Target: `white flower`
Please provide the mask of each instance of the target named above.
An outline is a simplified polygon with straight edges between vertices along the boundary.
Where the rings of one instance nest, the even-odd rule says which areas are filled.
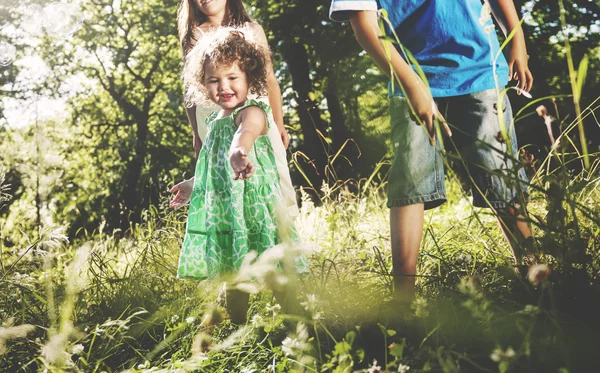
[[[368,373],[381,372],[381,367],[377,365],[377,360],[373,360],[373,362],[372,366],[368,369]]]
[[[195,317],[191,316],[190,316],[185,319],[186,323],[191,324],[195,321]]]
[[[173,323],[173,324],[177,322],[179,320],[179,316],[177,315],[173,315],[171,318],[171,323]]]
[[[282,341],[282,351],[288,356],[292,356],[297,357],[302,356],[304,352],[311,349],[311,345],[308,341],[309,338],[308,331],[305,324],[302,321],[297,324],[296,332],[291,334]]]
[[[513,348],[512,347],[508,347],[504,354],[506,358],[511,358],[515,357],[516,354]]]
[[[307,295],[306,301],[300,303],[307,311],[314,312],[316,308],[317,304],[317,296],[314,294],[311,294]]]
[[[263,324],[264,320],[263,321],[263,317],[257,314],[252,317],[251,324],[255,327],[259,327]]]
[[[71,350],[72,354],[77,355],[81,354],[84,350],[84,346],[81,344],[76,344],[72,346]]]
[[[279,304],[275,304],[272,306],[267,306],[266,309],[268,312],[272,312],[273,316],[277,315],[281,309],[281,307]]]
[[[496,348],[492,353],[490,356],[491,360],[495,362],[500,362],[501,359],[503,355],[503,351],[499,348]]]
[[[410,366],[402,364],[399,364],[398,368],[398,372],[401,373],[407,373],[410,368]]]
[[[492,353],[490,356],[491,360],[495,362],[499,362],[507,360],[512,360],[516,355],[516,353],[512,347],[508,347],[506,351],[504,351],[500,348],[496,348]]]

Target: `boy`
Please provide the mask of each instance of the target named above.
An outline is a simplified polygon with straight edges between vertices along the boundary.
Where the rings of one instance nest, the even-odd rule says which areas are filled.
[[[497,108],[498,94],[511,79],[518,80],[517,89],[530,91],[533,80],[527,65],[527,55],[523,32],[512,0],[489,0],[489,7],[506,36],[515,28],[515,34],[505,49],[506,59],[502,55],[493,63],[499,48],[492,22],[479,0],[332,0],[330,14],[333,20],[350,20],[356,39],[382,71],[390,75],[390,63],[397,81],[390,88],[391,133],[394,156],[389,178],[387,205],[390,209],[390,218],[393,270],[396,297],[410,301],[413,295],[417,260],[423,231],[424,211],[445,202],[443,159],[436,141],[434,124],[437,120],[446,136],[453,136],[446,119],[453,124],[456,133],[450,142],[461,151],[462,158],[468,161],[467,169],[473,182],[474,206],[494,208],[516,259],[521,259],[520,244],[532,236],[530,226],[519,216],[519,200],[523,200],[515,183],[498,174],[510,175],[513,164],[503,137],[498,135],[500,131],[499,115],[503,115],[512,147],[512,154],[517,155],[517,148],[510,105],[506,96],[502,108]],[[404,48],[411,52],[427,79],[429,88],[405,60],[398,46],[382,41],[377,15],[379,9],[384,9]],[[382,43],[388,43],[391,61],[387,57]],[[518,179],[526,180],[523,168]]]

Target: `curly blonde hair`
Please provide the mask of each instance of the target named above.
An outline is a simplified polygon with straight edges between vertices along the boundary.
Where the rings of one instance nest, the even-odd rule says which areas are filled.
[[[186,57],[183,72],[183,79],[186,93],[185,98],[186,106],[201,105],[206,105],[209,101],[205,84],[205,69],[206,63],[211,62],[218,66],[230,66],[236,62],[240,69],[246,74],[249,87],[249,93],[261,96],[266,94],[267,85],[268,53],[263,47],[256,42],[252,30],[248,27],[222,27],[204,36]]]

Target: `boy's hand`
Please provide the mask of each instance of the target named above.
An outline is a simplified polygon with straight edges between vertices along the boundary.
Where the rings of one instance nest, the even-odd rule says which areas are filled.
[[[528,58],[524,41],[517,40],[513,40],[510,44],[507,61],[509,69],[509,80],[518,80],[516,87],[529,93],[533,83],[533,77],[528,67]]]
[[[248,156],[243,148],[239,147],[231,151],[230,159],[230,163],[233,169],[234,173],[233,180],[239,180],[237,179],[243,180],[247,179],[251,177],[255,171],[255,167],[251,161],[249,160]]]
[[[169,205],[170,207],[174,208],[182,206],[186,204],[189,200],[191,196],[193,188],[194,182],[194,178],[186,180],[179,183],[172,187],[169,191],[171,193],[176,193]]]
[[[417,77],[417,83],[412,87],[406,87],[406,93],[412,110],[412,114],[416,117],[416,122],[425,126],[428,132],[431,146],[435,146],[436,142],[435,133],[435,120],[437,119],[442,127],[442,131],[448,136],[452,136],[452,133],[446,121],[439,111],[431,95],[429,90],[421,80]]]

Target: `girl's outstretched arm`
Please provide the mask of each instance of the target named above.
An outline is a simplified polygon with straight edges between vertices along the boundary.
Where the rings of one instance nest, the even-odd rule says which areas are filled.
[[[512,0],[488,0],[493,14],[506,37],[514,30],[516,30],[508,45],[508,50],[505,51],[509,69],[509,80],[518,80],[518,88],[529,92],[533,83],[533,77],[528,66],[528,58],[523,30],[514,4]]]
[[[289,144],[290,138],[284,125],[283,116],[281,90],[279,84],[273,70],[272,62],[270,58],[270,54],[268,54],[268,64],[267,87],[267,92],[269,100],[269,104],[272,109],[273,117],[277,125],[284,146],[287,150]],[[258,23],[251,23],[252,29],[256,35],[258,42],[265,48],[269,50],[268,42],[263,28]]]
[[[361,46],[373,60],[378,67],[391,78],[394,74],[396,80],[402,85],[418,122],[425,125],[430,135],[430,144],[435,145],[434,118],[439,119],[443,130],[447,135],[451,136],[451,132],[444,119],[437,109],[428,88],[411,67],[400,55],[396,48],[389,41],[381,40],[382,33],[379,27],[376,11],[353,11],[348,14],[356,39]],[[382,43],[387,43],[391,61],[389,61]],[[390,68],[390,63],[394,73],[392,74]]]
[[[240,179],[243,180],[251,177],[255,171],[255,167],[248,157],[248,155],[254,143],[259,136],[267,133],[266,116],[265,112],[259,106],[250,106],[240,111],[235,119],[238,128],[231,143],[230,152],[230,163],[234,171],[234,180]]]
[[[170,207],[174,208],[175,207],[179,207],[185,205],[190,199],[192,192],[195,179],[193,176],[191,179],[185,180],[179,183],[172,187],[169,191],[171,193],[176,193],[172,200],[170,202]]]

